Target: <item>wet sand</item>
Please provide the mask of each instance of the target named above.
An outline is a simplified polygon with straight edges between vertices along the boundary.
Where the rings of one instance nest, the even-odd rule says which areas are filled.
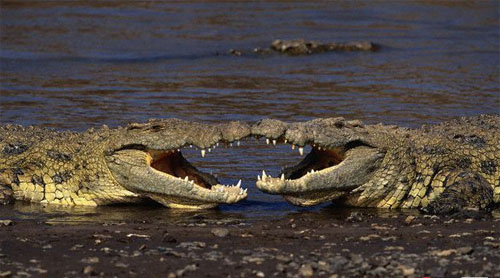
[[[370,209],[360,210],[347,210],[343,213],[332,213],[339,208],[328,208],[320,214],[308,211],[289,214],[285,217],[256,219],[216,218],[197,213],[168,223],[157,223],[151,218],[134,219],[96,223],[21,219],[0,223],[0,277],[86,277],[90,276],[113,277],[362,277],[449,277],[478,276],[495,277],[500,271],[500,218],[491,216],[496,214],[472,212],[457,216],[424,216],[415,211],[391,212]],[[331,219],[324,218],[330,211]]]

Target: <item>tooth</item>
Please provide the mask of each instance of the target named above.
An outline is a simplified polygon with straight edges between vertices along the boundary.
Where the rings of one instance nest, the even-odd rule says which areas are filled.
[[[316,149],[321,150],[321,147],[317,146],[319,147]]]
[[[208,148],[208,152],[211,152],[211,148]]]
[[[180,152],[180,149],[177,149],[177,152]]]
[[[262,172],[262,178],[265,179],[266,178],[266,174],[264,170]]]
[[[282,173],[280,177],[280,178],[283,182],[285,180],[284,173]]]
[[[292,144],[291,147],[293,151],[295,149],[295,145]]]
[[[304,150],[303,147],[299,147],[299,152],[301,156],[304,154]]]
[[[287,143],[289,141],[286,139],[284,139],[284,143]]]
[[[237,146],[240,146],[240,141],[237,141]]]
[[[219,142],[217,142],[216,144],[217,148],[219,146]]]
[[[276,144],[276,140],[274,139],[273,138],[272,142],[275,147]]]
[[[229,145],[231,148],[233,145],[232,141]]]
[[[311,173],[315,173],[315,170],[313,169],[312,168]]]
[[[241,179],[240,179],[237,184],[236,186],[239,187],[241,186]]]
[[[192,148],[194,146],[190,145],[189,144],[189,148]]]
[[[257,177],[260,182],[261,178],[259,174]]]
[[[201,152],[201,156],[204,157],[205,157],[206,153],[205,149],[202,149]]]
[[[245,188],[244,191],[244,193],[247,193],[247,189],[249,188]]]
[[[187,181],[189,180],[187,175],[184,179],[184,181],[188,182]]]
[[[194,185],[194,180],[191,180],[190,183],[192,185]]]
[[[270,143],[270,142],[269,138],[266,138],[266,144],[269,145]]]

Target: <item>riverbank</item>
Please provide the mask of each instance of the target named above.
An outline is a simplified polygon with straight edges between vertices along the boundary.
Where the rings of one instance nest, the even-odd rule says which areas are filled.
[[[146,219],[131,219],[106,223],[83,223],[30,220],[3,221],[0,225],[0,277],[85,277],[90,276],[113,277],[331,277],[445,277],[480,276],[494,277],[499,271],[500,219],[484,214],[473,213],[456,217],[424,216],[412,211],[398,214],[388,214],[375,210],[359,210],[327,219],[321,214],[307,212],[292,214],[276,219],[216,219],[197,214],[171,223],[159,223]]]

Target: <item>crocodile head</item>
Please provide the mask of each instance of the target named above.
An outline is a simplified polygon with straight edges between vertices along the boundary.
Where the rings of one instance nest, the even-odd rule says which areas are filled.
[[[206,152],[220,143],[227,143],[244,138],[250,134],[250,128],[246,123],[234,122],[214,125],[191,122],[175,119],[151,120],[147,123],[141,124],[132,124],[124,128],[118,129],[111,137],[106,154],[107,165],[116,182],[128,190],[137,194],[154,200],[169,207],[199,209],[215,207],[219,204],[226,204],[235,203],[247,197],[247,192],[240,187],[241,181],[236,185],[230,186],[219,184],[215,177],[199,170],[186,160],[182,153],[182,149],[188,147],[195,147],[201,149],[201,154],[204,158]]]
[[[342,118],[330,118],[326,119],[317,119],[307,122],[289,124],[277,120],[267,119],[261,121],[252,126],[252,135],[257,136],[264,136],[275,141],[292,144],[292,148],[297,147],[302,156],[305,145],[311,145],[311,150],[299,164],[286,168],[282,171],[279,177],[272,177],[263,171],[262,176],[258,176],[257,187],[266,193],[282,195],[286,200],[293,204],[303,206],[309,206],[343,197],[351,191],[369,181],[385,156],[385,149],[380,143],[380,136],[370,133],[360,121],[346,121]]]

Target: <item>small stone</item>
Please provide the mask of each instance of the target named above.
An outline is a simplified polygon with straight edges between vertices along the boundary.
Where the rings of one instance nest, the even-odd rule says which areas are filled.
[[[0,272],[0,277],[9,277],[13,274],[12,273],[11,271],[2,271],[4,272]]]
[[[115,267],[122,268],[127,268],[128,266],[129,265],[122,262],[117,262],[115,265]]]
[[[378,266],[378,267],[370,271],[370,273],[377,277],[383,277],[385,273],[386,275],[387,270],[383,267],[382,266]]]
[[[410,215],[408,216],[407,216],[405,220],[404,220],[407,225],[408,223],[408,225],[412,223],[416,218],[415,216]]]
[[[357,254],[351,254],[350,257],[352,263],[356,265],[359,264],[361,264],[363,261],[363,259],[361,255]]]
[[[443,258],[439,260],[438,263],[441,267],[444,267],[448,265],[450,261],[450,260]]]
[[[178,241],[175,238],[167,233],[166,233],[163,235],[162,242],[167,243],[175,243]]]
[[[91,275],[95,275],[97,274],[94,268],[95,267],[89,266],[85,266],[87,267],[84,267],[82,272],[84,273],[82,274]]]
[[[449,249],[445,250],[439,250],[431,252],[431,254],[432,254],[436,256],[442,257],[449,256],[455,253],[456,253],[457,250],[453,249]]]
[[[305,264],[301,266],[299,270],[299,275],[301,275],[303,277],[313,277],[314,273],[312,266],[308,264]]]
[[[488,246],[490,246],[494,248],[498,248],[500,247],[500,243],[497,242],[485,241],[484,240],[483,245]]]
[[[263,278],[265,277],[265,275],[262,271],[258,271],[255,273],[256,277]]]
[[[11,220],[0,220],[0,226],[10,226],[14,224],[15,223]]]
[[[372,239],[379,238],[380,238],[380,236],[376,234],[371,234],[369,235],[360,237],[359,239],[362,241],[368,241]]]
[[[212,234],[218,237],[225,237],[229,234],[229,230],[225,228],[213,228],[211,231]]]
[[[384,251],[404,251],[404,247],[400,246],[386,246],[384,249]]]
[[[175,273],[171,272],[170,272],[167,277],[168,278],[176,278],[177,277]]]
[[[457,252],[463,255],[470,254],[475,250],[470,246],[465,246],[467,247],[463,247],[457,248]]]
[[[399,268],[402,272],[403,276],[409,276],[414,274],[415,272],[415,268],[408,266],[404,265],[400,265]]]
[[[80,261],[83,263],[88,264],[92,264],[99,263],[99,261],[100,261],[98,257],[86,257],[88,258],[84,258]]]
[[[286,268],[285,267],[282,263],[278,263],[276,266],[276,270],[279,272],[284,272]]]
[[[276,260],[286,263],[290,263],[288,262],[292,261],[292,258],[290,256],[280,255],[282,254],[276,256]]]
[[[198,267],[196,264],[189,264],[191,265],[187,265],[182,269],[176,271],[176,276],[179,277],[183,276],[185,274],[183,273],[195,271]]]

